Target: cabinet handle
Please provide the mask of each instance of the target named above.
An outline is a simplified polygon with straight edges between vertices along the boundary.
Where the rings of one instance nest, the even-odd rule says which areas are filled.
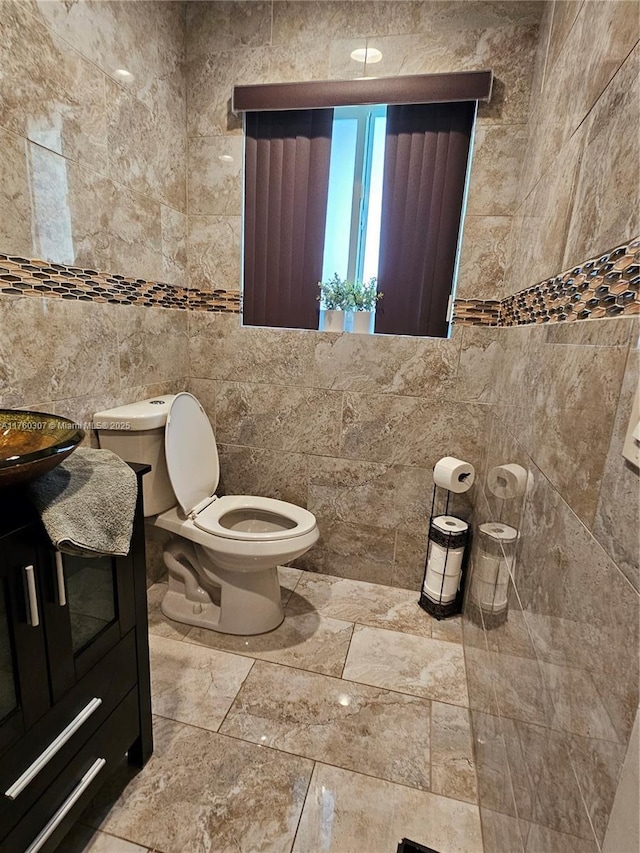
[[[60,551],[55,551],[56,574],[58,601],[59,606],[64,607],[67,603],[64,580],[64,572],[62,555]]]
[[[105,758],[99,758],[92,765],[82,778],[79,783],[63,804],[55,813],[28,848],[26,849],[25,853],[37,853],[43,846],[99,773],[106,764]]]
[[[26,582],[28,605],[28,622],[33,627],[38,627],[40,623],[39,617],[39,613],[34,571],[33,565],[24,566],[24,574]]]
[[[20,793],[24,790],[37,775],[81,727],[86,721],[102,704],[102,699],[95,697],[81,711],[24,772],[5,792],[5,796],[11,800],[15,800]]]

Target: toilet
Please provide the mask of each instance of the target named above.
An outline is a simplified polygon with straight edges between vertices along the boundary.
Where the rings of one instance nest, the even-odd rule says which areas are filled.
[[[220,472],[215,436],[209,419],[196,397],[184,391],[176,395],[167,395],[96,413],[93,420],[102,448],[112,450],[128,462],[151,463],[153,471],[143,478],[143,499],[145,516],[157,515],[155,525],[175,535],[165,547],[163,557],[169,573],[169,586],[162,602],[162,613],[176,621],[229,634],[254,635],[274,630],[284,619],[277,568],[307,552],[320,538],[314,515],[305,509],[277,499],[245,495],[215,496]]]

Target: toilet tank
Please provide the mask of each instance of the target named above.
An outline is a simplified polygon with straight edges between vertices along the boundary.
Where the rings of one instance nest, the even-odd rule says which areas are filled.
[[[177,503],[168,475],[164,447],[165,425],[174,395],[164,395],[140,401],[99,412],[94,414],[94,426],[98,435],[100,447],[112,451],[128,462],[151,464],[151,471],[142,478],[144,515],[151,516],[163,512]]]

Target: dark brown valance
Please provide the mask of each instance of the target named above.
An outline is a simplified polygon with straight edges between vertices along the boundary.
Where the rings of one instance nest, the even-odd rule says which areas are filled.
[[[488,101],[491,95],[493,72],[489,70],[395,77],[366,78],[347,80],[237,86],[233,92],[233,112],[272,111],[377,104],[402,104],[451,103],[465,101]]]

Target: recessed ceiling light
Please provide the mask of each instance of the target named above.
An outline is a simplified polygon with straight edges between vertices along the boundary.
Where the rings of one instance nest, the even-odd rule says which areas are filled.
[[[134,80],[134,75],[126,69],[115,69],[114,73],[116,77],[125,82],[130,82]]]
[[[375,48],[371,47],[369,48],[357,48],[351,52],[351,58],[355,61],[369,64],[373,64],[381,61],[382,57],[382,52]]]
[[[234,159],[232,155],[226,154],[222,154],[224,155],[219,155],[218,158],[220,161],[227,162],[233,162]]]

